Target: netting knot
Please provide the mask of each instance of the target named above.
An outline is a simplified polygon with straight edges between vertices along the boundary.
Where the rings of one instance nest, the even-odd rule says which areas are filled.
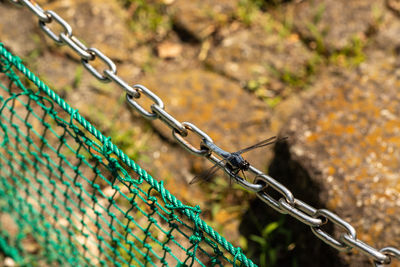
[[[221,264],[221,261],[217,258],[215,257],[211,259],[211,262],[212,266],[219,265]]]
[[[199,204],[194,207],[189,206],[181,204],[168,203],[164,193],[163,193],[165,190],[163,181],[160,181],[160,190],[161,196],[165,205],[165,207],[169,209],[169,210],[173,210],[177,209],[182,210],[190,210],[194,212],[196,214],[194,219],[196,227],[197,227],[198,222],[197,222],[199,218],[199,213],[200,215],[201,211]]]
[[[191,251],[187,251],[186,253],[189,257],[193,258],[195,254],[195,252]]]
[[[107,137],[103,143],[102,150],[103,155],[106,156],[110,155],[113,152],[112,149],[111,137]]]
[[[167,252],[171,252],[172,251],[170,247],[166,246],[166,244],[165,244],[161,247]]]
[[[70,121],[69,125],[72,130],[76,133],[77,133],[77,134],[81,132],[79,128],[73,123],[73,121],[78,113],[78,110],[77,109],[73,109],[71,113],[70,114]]]
[[[123,168],[117,159],[110,156],[113,152],[111,137],[107,137],[104,141],[102,146],[101,151],[104,156],[109,162],[109,166],[111,171],[120,181],[131,182],[132,182],[132,179],[129,174],[128,171]]]
[[[157,198],[154,196],[149,196],[148,198],[148,202],[150,205],[154,205],[155,203],[156,201],[157,203]]]
[[[11,61],[10,63],[7,59],[3,58],[0,58],[0,72],[5,73],[6,73],[10,70],[12,66]],[[0,44],[0,47],[3,51],[4,47],[4,46],[1,42]]]
[[[194,234],[189,237],[189,239],[190,243],[195,244],[197,244],[201,242],[204,238],[203,232],[199,231],[197,231],[193,233]]]
[[[0,64],[1,62],[0,67],[0,72],[2,73],[6,73],[10,70],[12,66],[9,62],[5,61],[1,61]]]

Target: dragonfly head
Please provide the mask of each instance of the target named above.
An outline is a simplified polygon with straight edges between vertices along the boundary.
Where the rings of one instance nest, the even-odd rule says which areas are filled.
[[[248,161],[244,160],[240,162],[240,164],[239,168],[244,171],[247,171],[249,169],[250,165],[250,163]]]

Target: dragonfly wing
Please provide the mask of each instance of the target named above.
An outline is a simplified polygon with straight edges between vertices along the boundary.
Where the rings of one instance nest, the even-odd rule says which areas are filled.
[[[269,145],[274,143],[282,139],[277,139],[277,137],[275,136],[272,137],[255,144],[251,146],[240,150],[234,153],[236,153],[241,154],[249,151],[253,149]]]
[[[220,164],[224,161],[226,161],[226,159],[222,159],[212,167],[209,169],[205,171],[199,175],[195,176],[189,183],[189,184],[193,184],[198,182],[201,181],[206,181],[210,179],[217,170],[218,172],[219,166],[220,168],[219,164]]]

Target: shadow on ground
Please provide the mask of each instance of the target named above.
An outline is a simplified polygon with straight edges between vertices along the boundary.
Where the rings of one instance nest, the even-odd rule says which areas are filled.
[[[348,266],[340,260],[337,251],[320,241],[311,231],[308,227],[295,219],[287,215],[282,215],[268,206],[257,198],[251,202],[250,207],[243,217],[240,227],[240,233],[248,239],[247,255],[260,266],[322,266],[326,267],[335,266]],[[302,200],[307,200],[307,203],[315,207],[322,207],[322,203],[318,203],[319,185],[312,182],[309,176],[303,167],[296,161],[290,157],[288,145],[285,141],[274,146],[275,156],[269,168],[269,174],[290,189],[295,197]],[[276,200],[281,196],[271,194]],[[333,229],[325,229],[329,231]]]

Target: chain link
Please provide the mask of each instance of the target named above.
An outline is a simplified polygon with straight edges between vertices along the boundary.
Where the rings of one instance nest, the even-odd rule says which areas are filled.
[[[38,17],[40,21],[45,22],[50,22],[51,20],[51,16],[45,12],[43,10],[39,5],[29,0],[19,0],[20,4],[24,5],[33,13]],[[13,0],[12,2],[14,2]]]
[[[199,149],[194,146],[188,141],[183,137],[187,137],[186,136],[181,134],[180,132],[174,129],[172,131],[173,136],[178,143],[184,148],[191,153],[200,156],[206,156],[210,154],[210,150],[202,147]],[[213,142],[211,138],[205,133],[198,128],[198,127],[191,123],[187,122],[183,122],[182,124],[186,129],[187,130],[194,133],[201,138],[201,140],[205,139],[211,141],[209,142]]]
[[[263,190],[256,192],[257,197],[272,208],[279,212],[283,214],[287,213],[281,206],[279,200],[275,200],[271,195],[266,192],[266,189],[269,187],[273,188],[277,192],[284,196],[286,203],[290,203],[289,205],[293,206],[295,202],[292,193],[284,186],[271,177],[254,168],[253,166],[250,166],[250,171],[257,175],[254,180],[255,184],[263,185]]]
[[[320,209],[315,212],[314,218],[317,218],[321,216],[328,221],[332,222],[335,225],[345,230],[347,235],[356,240],[356,232],[353,226],[352,226],[337,215],[330,211],[325,209]],[[352,247],[343,242],[342,238],[336,239],[326,232],[319,227],[321,226],[312,226],[311,229],[315,235],[330,246],[335,248],[340,251],[349,251]],[[344,235],[342,233],[341,237]]]
[[[94,58],[97,57],[105,63],[109,68],[109,69],[104,70],[103,73],[108,72],[106,73],[116,74],[117,70],[117,68],[114,62],[109,58],[102,53],[102,52],[95,48],[89,48],[88,51],[94,55]],[[113,81],[107,76],[105,76],[97,71],[89,62],[90,61],[82,57],[81,61],[84,67],[95,77],[99,80],[106,83]]]
[[[179,135],[186,136],[188,133],[186,127],[171,115],[158,105],[153,105],[152,104],[151,109],[153,112],[153,113],[157,114],[158,118],[162,121],[168,126],[172,129],[177,131],[181,134]]]
[[[375,261],[377,262],[381,262],[386,264],[390,263],[390,257],[365,243],[358,239],[352,237],[346,234],[342,235],[341,236],[341,241],[349,247],[355,248],[362,253],[370,257]]]
[[[318,218],[314,218],[315,214],[316,214],[317,210],[309,205],[297,199],[294,200],[294,205],[292,205],[284,200],[285,199],[281,199],[279,200],[280,208],[281,210],[295,218],[305,224],[312,227],[316,227],[321,226],[327,222]]]
[[[54,21],[61,25],[64,29],[64,30],[63,34],[69,37],[73,36],[72,35],[72,27],[56,13],[52,11],[44,11],[44,13],[49,19],[48,21],[40,20],[39,21],[39,25],[42,30],[52,39],[58,44],[60,44],[60,45],[64,44],[61,38],[61,34],[57,35],[46,25],[53,22]],[[26,0],[22,1],[28,2],[30,2]]]
[[[383,265],[388,264],[390,263],[392,258],[394,259],[395,257],[399,262],[400,260],[400,250],[396,248],[392,247],[385,247],[380,250],[381,254],[382,253],[389,257],[389,261],[387,262],[383,262],[375,261],[374,263],[376,267],[383,267]]]
[[[240,186],[249,191],[255,193],[259,192],[265,188],[265,185],[261,184],[253,183],[250,182],[246,179],[240,176],[236,173],[232,172],[232,171],[230,168],[229,169],[225,163],[222,168],[229,176],[233,178],[235,182],[239,184]],[[209,160],[214,163],[216,157],[212,158],[211,156],[209,159]],[[218,157],[217,159],[220,161],[220,160]]]
[[[193,124],[188,122],[180,122],[165,110],[163,101],[154,93],[143,85],[136,85],[132,87],[117,75],[117,68],[114,62],[100,51],[95,48],[88,48],[72,34],[72,27],[56,13],[50,10],[46,11],[33,1],[29,0],[8,0],[16,6],[26,6],[39,20],[39,25],[43,32],[60,45],[66,45],[81,58],[81,63],[93,76],[103,82],[114,82],[126,92],[126,101],[143,116],[150,120],[158,119],[172,129],[172,135],[181,146],[193,154],[204,157],[221,168],[239,184],[246,189],[254,193],[265,203],[282,214],[288,214],[305,224],[310,226],[313,233],[327,244],[341,251],[349,251],[354,248],[374,260],[375,267],[390,263],[392,259],[400,260],[400,250],[393,247],[385,247],[378,250],[357,239],[355,228],[337,215],[326,209],[317,209],[295,198],[289,189],[271,177],[251,166],[248,171],[255,176],[253,183],[233,172],[219,157],[213,155],[217,153],[204,145],[204,141],[214,143],[208,135]],[[344,230],[338,239],[323,230],[322,226],[330,222]],[[89,62],[94,61],[97,57],[109,67],[100,74]],[[134,99],[140,99],[143,94],[153,102],[150,106],[149,112]],[[55,21],[65,30],[57,35],[47,25]],[[187,140],[187,136],[191,133],[197,135],[200,139],[198,148]],[[283,197],[276,199],[266,192],[269,187]]]
[[[62,42],[68,46],[75,52],[84,60],[94,60],[96,55],[90,51],[87,47],[74,36],[73,35],[69,36],[64,33],[60,33],[59,38]]]
[[[108,70],[105,70],[104,73],[109,79],[113,81],[120,87],[125,90],[126,94],[130,95],[130,96],[135,98],[139,98],[140,96],[139,92],[129,85],[121,78],[113,72]]]
[[[151,105],[155,105],[159,106],[162,110],[164,108],[164,104],[162,100],[155,94],[143,85],[134,85],[134,90],[135,88],[138,94],[136,98],[138,99],[140,98],[142,94],[146,96],[155,103]],[[129,93],[126,93],[126,98],[129,104],[133,107],[144,117],[151,120],[157,119],[157,113],[153,112],[154,111],[149,112],[144,108],[136,101],[134,99]]]

